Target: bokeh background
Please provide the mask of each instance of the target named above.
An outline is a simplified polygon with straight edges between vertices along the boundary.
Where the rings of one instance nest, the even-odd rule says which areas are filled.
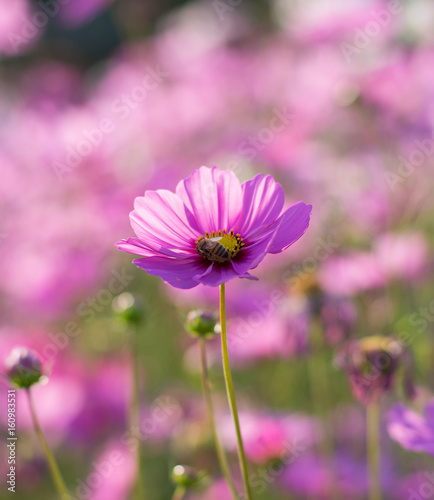
[[[148,499],[169,499],[173,491],[169,470],[179,462],[209,471],[210,479],[187,499],[230,499],[219,474],[201,391],[197,343],[182,328],[188,311],[197,307],[217,310],[218,289],[200,287],[187,291],[173,289],[131,265],[132,256],[116,251],[115,242],[133,235],[128,218],[134,199],[147,189],[172,188],[195,168],[214,165],[231,170],[243,181],[260,172],[273,175],[284,187],[288,205],[300,199],[313,205],[312,224],[305,236],[285,253],[268,257],[254,273],[260,282],[231,281],[227,284],[230,350],[248,456],[255,479],[255,499],[324,499],[328,498],[365,499],[367,493],[364,407],[353,397],[344,373],[336,368],[332,358],[343,341],[377,333],[402,337],[413,354],[417,397],[410,405],[419,413],[432,396],[434,367],[433,204],[434,127],[434,6],[430,0],[288,0],[154,1],[124,0],[0,0],[0,207],[0,241],[1,359],[17,344],[32,347],[44,360],[49,382],[34,389],[40,421],[75,499],[134,500],[135,446],[141,445],[146,459],[142,472]],[[398,383],[382,400],[382,477],[385,499],[434,498],[433,461],[429,455],[404,449],[390,437],[390,413],[403,395]],[[57,498],[33,432],[26,400],[18,394],[18,462],[16,499],[49,500]],[[142,369],[142,418],[140,431],[131,428],[128,415],[131,396],[133,332],[113,313],[112,300],[121,292],[135,293],[143,299],[146,310],[135,347]],[[219,425],[234,471],[238,472],[217,339],[209,342],[208,351]],[[0,397],[2,498],[13,494],[6,491],[6,381],[2,379]],[[326,477],[331,463],[337,477],[332,490]],[[318,380],[325,380],[329,389],[318,387]]]

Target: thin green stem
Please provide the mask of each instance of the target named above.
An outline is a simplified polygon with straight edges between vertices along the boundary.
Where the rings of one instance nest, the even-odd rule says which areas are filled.
[[[26,390],[27,393],[31,414],[34,426],[35,432],[45,455],[50,472],[54,483],[61,499],[62,500],[70,500],[70,496],[54,456],[45,438],[39,423],[34,406],[30,388]]]
[[[230,472],[229,466],[227,461],[225,453],[218,437],[215,423],[213,403],[210,388],[210,382],[208,374],[208,369],[207,365],[205,339],[203,338],[199,338],[200,349],[202,380],[203,391],[208,410],[210,424],[214,442],[221,470],[228,484],[235,499],[240,500]]]
[[[381,500],[382,496],[381,492],[380,469],[380,418],[380,406],[378,402],[371,402],[367,408],[367,452],[368,456],[369,482],[369,500]]]
[[[139,348],[137,338],[138,332],[135,327],[131,333],[132,337],[131,345],[133,364],[133,379],[132,396],[130,406],[130,424],[132,429],[136,428],[140,428],[140,392],[141,388],[140,379],[140,363]],[[134,490],[138,499],[144,500],[145,496],[145,487],[143,478],[144,462],[142,443],[139,442],[136,450],[137,470],[137,476]]]
[[[182,500],[184,496],[186,491],[184,487],[182,486],[178,486],[175,490],[172,497],[172,500]]]
[[[244,485],[248,500],[252,500],[252,494],[250,485],[248,468],[242,438],[239,420],[232,379],[229,361],[226,325],[225,294],[225,285],[224,283],[220,285],[220,310],[221,338],[222,352],[224,376],[225,380],[228,399],[234,422],[237,437],[238,453],[239,459]]]

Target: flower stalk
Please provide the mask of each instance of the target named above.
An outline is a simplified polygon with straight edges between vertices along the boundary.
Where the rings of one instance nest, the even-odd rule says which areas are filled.
[[[33,401],[30,388],[27,388],[26,390],[35,431],[36,434],[46,458],[47,463],[54,483],[59,494],[61,500],[70,500],[70,496],[55,458],[45,438],[38,420]]]
[[[183,499],[186,492],[186,491],[185,487],[181,486],[177,486],[173,494],[172,499],[173,500],[181,500]]]
[[[367,407],[367,452],[368,456],[369,486],[369,500],[381,500],[382,496],[381,492],[380,469],[380,434],[379,430],[380,418],[380,406],[378,401],[372,401]]]
[[[133,364],[133,380],[132,397],[130,405],[130,420],[131,428],[140,428],[140,391],[141,387],[140,366],[140,352],[137,339],[138,335],[137,327],[132,327],[132,333],[131,352]],[[134,490],[138,499],[143,500],[145,499],[145,489],[144,480],[142,475],[144,468],[144,462],[143,447],[139,441],[136,452],[137,470],[136,484]]]
[[[129,342],[132,371],[131,375],[132,381],[132,391],[129,406],[129,424],[131,429],[139,429],[141,422],[141,388],[142,390],[141,363],[140,328],[142,327],[146,316],[146,308],[144,302],[139,296],[135,296],[128,292],[124,292],[113,299],[112,308],[115,315],[127,328],[129,335]],[[143,446],[139,442],[136,451],[137,475],[133,491],[133,498],[144,500],[145,496],[145,483],[143,478],[144,464],[144,459]]]
[[[229,361],[226,325],[225,291],[225,285],[224,283],[220,285],[220,312],[221,334],[222,355],[223,361],[223,368],[227,394],[236,432],[238,451],[238,456],[246,494],[248,500],[252,500],[252,494],[250,485],[248,468],[242,438],[238,414],[231,373]]]
[[[210,424],[214,442],[221,470],[226,480],[235,500],[239,500],[239,498],[235,485],[231,476],[229,467],[225,453],[218,437],[215,423],[213,403],[210,388],[210,382],[208,374],[208,369],[207,365],[205,340],[202,336],[199,340],[200,348],[201,367],[202,377],[202,383],[204,395],[208,410]]]

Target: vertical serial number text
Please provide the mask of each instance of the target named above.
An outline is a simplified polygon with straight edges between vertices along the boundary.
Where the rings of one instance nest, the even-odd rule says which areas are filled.
[[[16,412],[16,406],[15,389],[9,389],[8,392],[7,406],[8,414],[8,429],[7,446],[9,450],[8,457],[9,472],[7,474],[8,491],[15,492],[16,482],[16,443],[17,439],[16,432],[15,418]]]

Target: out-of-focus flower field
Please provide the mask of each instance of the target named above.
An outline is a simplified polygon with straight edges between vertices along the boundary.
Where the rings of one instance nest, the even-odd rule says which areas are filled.
[[[304,236],[285,252],[268,256],[252,272],[260,281],[234,279],[226,283],[229,351],[254,499],[366,500],[369,491],[365,408],[374,392],[380,407],[380,469],[383,500],[420,500],[434,497],[434,280],[432,256],[434,225],[434,4],[429,0],[240,0],[180,1],[0,0],[0,315],[0,353],[1,365],[15,346],[28,346],[41,357],[46,378],[31,390],[41,426],[59,464],[72,500],[170,500],[174,490],[170,471],[181,463],[208,474],[197,487],[186,492],[186,500],[232,499],[219,470],[202,393],[198,342],[185,331],[185,319],[193,308],[218,313],[219,288],[200,285],[189,290],[177,289],[133,266],[131,255],[116,250],[115,243],[134,234],[128,216],[136,198],[147,190],[174,189],[179,181],[203,165],[232,171],[243,182],[259,173],[272,175],[285,189],[285,208],[300,200],[313,205],[310,227]],[[55,500],[57,495],[33,428],[25,390],[16,393],[16,493],[8,491],[8,380],[0,378],[0,454],[1,498]],[[235,435],[225,393],[218,335],[206,343],[218,431],[237,485],[241,486]],[[143,302],[143,314],[133,325],[119,315],[117,295],[130,293]],[[369,357],[376,349],[391,354],[385,367]],[[138,366],[140,400],[134,402],[133,366]],[[131,401],[140,407],[140,420],[132,418]],[[145,494],[138,495],[137,476],[142,478]],[[394,350],[377,339],[379,335],[389,338]],[[136,459],[138,447],[143,453],[139,472]]]

